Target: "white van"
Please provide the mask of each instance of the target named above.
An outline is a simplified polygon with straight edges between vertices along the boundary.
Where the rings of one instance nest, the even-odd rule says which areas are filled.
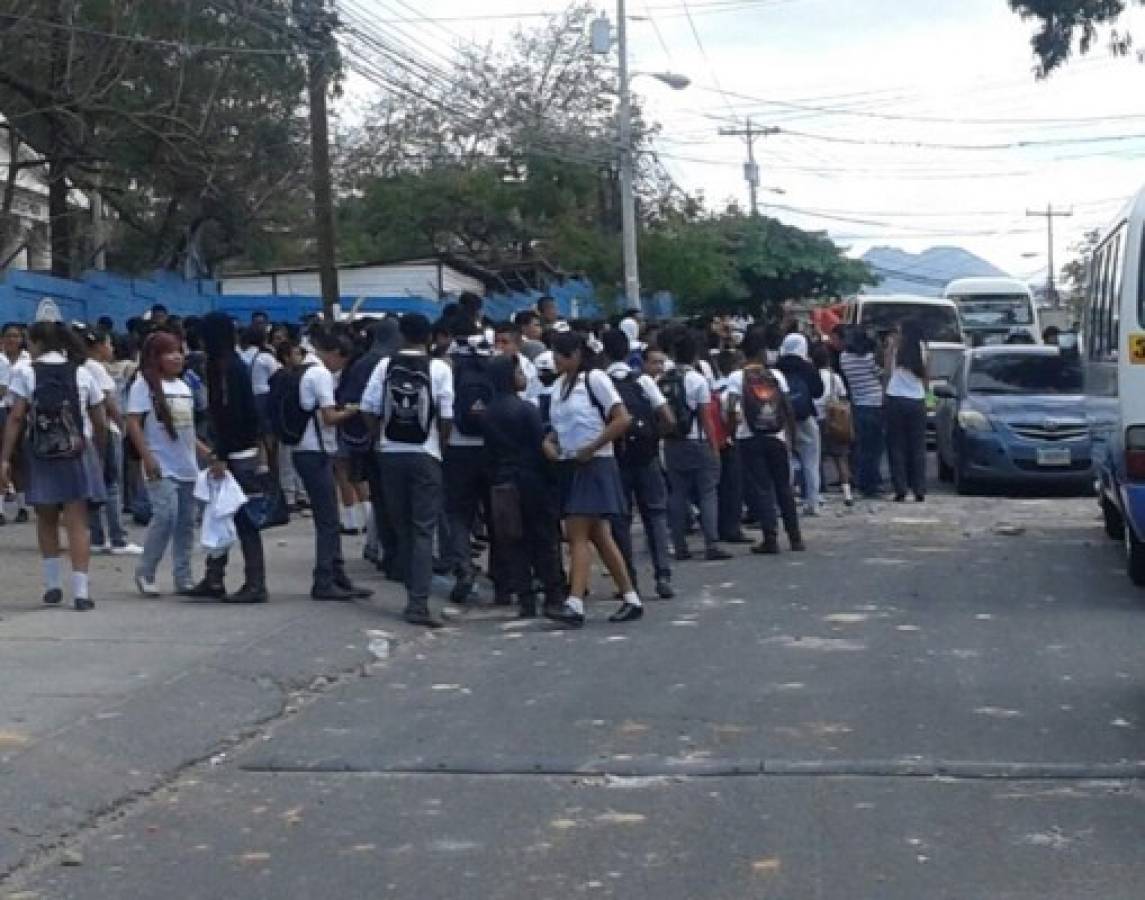
[[[1035,343],[1042,343],[1042,336],[1037,308],[1032,291],[1026,283],[1016,279],[1004,278],[966,278],[953,281],[945,288],[944,296],[957,304],[967,342],[972,346],[1003,344],[1016,335],[1028,336]]]
[[[1087,404],[1095,442],[1094,454],[1099,478],[1099,498],[1107,532],[1111,538],[1125,542],[1128,574],[1135,584],[1145,587],[1145,280],[1141,265],[1145,264],[1145,189],[1130,201],[1103,234],[1090,261],[1080,348],[1085,372]]]

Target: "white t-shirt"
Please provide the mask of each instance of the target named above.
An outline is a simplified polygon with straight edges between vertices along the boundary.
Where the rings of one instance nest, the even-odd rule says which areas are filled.
[[[248,367],[250,367],[259,352],[259,348],[251,346],[253,347],[241,348],[237,351],[239,356]]]
[[[143,416],[144,439],[159,465],[162,477],[184,482],[195,482],[199,472],[196,456],[196,442],[193,393],[189,385],[181,378],[164,379],[163,392],[172,415],[177,438],[172,438],[155,413],[150,386],[142,376],[137,376],[128,392],[126,414]]]
[[[105,365],[94,359],[88,359],[84,364],[84,368],[90,373],[103,393],[106,400],[109,395],[117,397],[115,382],[108,371]],[[118,424],[108,417],[108,430],[117,435],[121,434]]]
[[[76,370],[76,386],[79,390],[80,404],[83,408],[83,432],[85,437],[90,439],[94,434],[88,410],[103,403],[103,392],[89,371],[80,365]],[[11,397],[31,402],[32,396],[36,390],[36,373],[30,356],[26,362],[20,362],[13,366],[8,381],[8,391]],[[69,359],[61,353],[45,353],[35,362],[50,366],[63,366]]]
[[[253,393],[257,396],[269,394],[270,390],[270,378],[282,367],[276,357],[268,351],[263,350],[258,352],[250,364],[251,377]]]
[[[529,402],[536,404],[543,388],[538,376],[535,365],[521,352],[517,354],[518,366],[525,380],[526,389],[518,394],[520,398]]]
[[[743,369],[734,372],[728,377],[726,395],[730,402],[731,397],[736,398],[739,411],[735,437],[739,440],[752,438],[756,435],[747,424],[742,412],[743,376]],[[789,392],[789,385],[783,373],[771,367],[770,372],[776,379],[781,389],[785,394]],[[787,437],[783,431],[774,436],[781,440],[786,441]]]
[[[577,376],[575,385],[566,399],[564,395],[568,379],[568,375],[562,375],[553,386],[551,397],[550,416],[553,429],[556,434],[562,457],[566,459],[574,458],[578,450],[596,441],[606,428],[605,418],[615,406],[622,403],[610,377],[604,372],[595,369],[584,376]],[[614,457],[613,444],[609,442],[595,452],[594,457]]]
[[[687,439],[694,440],[699,440],[703,438],[700,410],[711,401],[711,388],[707,377],[695,369],[689,368],[684,373],[684,388],[685,400],[689,408],[696,413]]]
[[[431,359],[429,363],[431,390],[436,415],[430,425],[428,438],[423,444],[409,444],[390,441],[385,435],[385,425],[383,421],[380,439],[380,450],[383,454],[392,453],[425,453],[440,461],[442,457],[440,439],[439,422],[453,420],[454,389],[452,368],[441,359]],[[361,401],[361,407],[364,412],[382,418],[384,411],[385,385],[390,359],[381,361],[370,378]],[[398,356],[427,356],[423,351],[401,350]]]
[[[643,391],[653,410],[658,410],[667,405],[667,400],[653,379],[649,376],[641,374],[636,381]],[[632,373],[632,369],[627,363],[619,362],[610,365],[605,372],[612,378],[618,380],[626,378]]]
[[[919,378],[916,374],[896,364],[892,365],[892,373],[886,388],[886,396],[917,400],[926,400],[926,386],[923,379]],[[922,346],[922,360],[925,367],[928,360],[927,348]]]
[[[334,455],[337,448],[337,440],[336,427],[323,425],[318,411],[335,407],[335,376],[324,366],[320,364],[307,368],[300,381],[300,406],[305,411],[315,413],[308,423],[301,442],[294,448],[294,452],[313,452]]]
[[[13,397],[9,392],[12,371],[20,364],[26,364],[31,362],[31,358],[27,351],[21,351],[20,355],[15,363],[11,362],[5,353],[0,352],[0,388],[4,388],[4,395],[0,400],[0,409],[9,408],[13,405]]]
[[[823,396],[813,401],[817,417],[821,419],[825,418],[827,403],[847,398],[847,392],[845,383],[840,375],[830,368],[820,369],[820,375],[825,387]]]

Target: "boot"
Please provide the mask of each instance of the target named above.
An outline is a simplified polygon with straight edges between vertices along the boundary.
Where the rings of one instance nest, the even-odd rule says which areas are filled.
[[[758,555],[776,555],[780,553],[780,549],[776,532],[775,531],[765,532],[762,541],[751,548],[751,552]]]

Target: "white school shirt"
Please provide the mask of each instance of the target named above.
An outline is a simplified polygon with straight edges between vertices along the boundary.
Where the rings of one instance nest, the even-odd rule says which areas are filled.
[[[735,436],[737,440],[749,439],[756,436],[747,423],[743,414],[743,404],[742,400],[743,388],[743,369],[734,372],[727,378],[727,398],[736,397],[738,410]],[[789,393],[789,386],[784,374],[777,369],[771,367],[770,372],[776,379],[783,393]],[[782,431],[773,436],[786,443],[787,437],[786,432]]]
[[[253,393],[257,396],[269,394],[270,390],[270,379],[282,366],[274,355],[268,351],[260,350],[250,364],[251,377]]]
[[[19,365],[32,362],[30,355],[26,350],[21,352],[15,363],[11,362],[6,353],[0,351],[0,386],[6,389],[3,398],[0,398],[0,409],[12,408],[14,399],[9,391],[12,371]]]
[[[830,368],[820,369],[820,375],[826,388],[822,397],[813,400],[817,418],[822,419],[826,418],[826,409],[828,403],[845,399],[847,395],[846,386],[841,376]]]
[[[194,397],[191,387],[181,378],[163,379],[163,392],[171,412],[177,438],[172,438],[155,413],[151,389],[143,376],[136,376],[128,392],[126,410],[127,415],[143,415],[144,439],[159,465],[162,477],[182,482],[195,482],[199,472],[196,454],[196,438],[194,418]]]
[[[657,411],[667,405],[667,400],[653,379],[649,376],[640,373],[637,381],[649,402],[653,410]],[[617,362],[610,365],[605,372],[612,378],[618,380],[626,379],[634,371],[627,363]]]
[[[105,402],[103,392],[88,370],[81,365],[76,370],[77,387],[81,406],[83,410],[83,428],[85,437],[91,439],[95,434],[88,410]],[[10,370],[9,393],[11,397],[23,399],[30,403],[35,391],[35,370],[30,356],[26,362],[22,360]],[[56,352],[49,352],[40,356],[35,362],[47,365],[62,365],[69,362],[64,354]]]
[[[537,404],[543,388],[538,376],[535,365],[526,357],[524,352],[517,353],[518,367],[524,377],[526,386],[524,391],[519,392],[518,396],[522,399],[532,403]]]
[[[114,380],[103,363],[93,359],[88,359],[84,364],[84,368],[90,373],[104,394],[105,400],[108,394],[118,397]],[[120,427],[109,416],[107,422],[109,432],[121,435]]]
[[[307,425],[301,442],[293,449],[297,452],[308,452],[323,453],[333,456],[337,448],[336,427],[323,424],[319,410],[335,407],[335,376],[324,366],[320,364],[309,367],[302,376],[299,388],[301,409],[305,411],[314,413]]]
[[[442,457],[440,439],[439,422],[453,419],[454,390],[452,368],[441,359],[430,359],[429,366],[432,398],[435,414],[430,424],[428,439],[422,444],[409,444],[390,441],[385,437],[385,426],[383,421],[379,442],[380,452],[384,454],[399,453],[425,453],[440,461]],[[382,419],[384,413],[385,381],[390,359],[381,360],[370,378],[361,401],[361,410]],[[423,351],[401,350],[398,356],[427,356]]]
[[[259,347],[253,347],[241,348],[236,351],[244,363],[249,369],[259,352]]]
[[[685,400],[688,406],[695,414],[687,440],[699,440],[703,438],[700,410],[711,401],[711,388],[707,377],[697,370],[689,368],[684,372],[684,386]]]
[[[564,395],[569,377],[563,374],[553,385],[550,404],[550,416],[552,427],[556,434],[562,458],[573,459],[579,449],[596,441],[607,427],[605,419],[615,405],[623,403],[610,377],[604,372],[593,370],[584,375],[577,375],[575,384],[566,399]],[[613,444],[609,442],[595,452],[594,457],[614,457]]]

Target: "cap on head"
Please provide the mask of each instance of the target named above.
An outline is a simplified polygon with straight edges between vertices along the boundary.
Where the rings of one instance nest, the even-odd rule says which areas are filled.
[[[808,341],[804,335],[797,333],[793,333],[784,338],[780,350],[780,355],[794,355],[806,360],[809,356]]]

